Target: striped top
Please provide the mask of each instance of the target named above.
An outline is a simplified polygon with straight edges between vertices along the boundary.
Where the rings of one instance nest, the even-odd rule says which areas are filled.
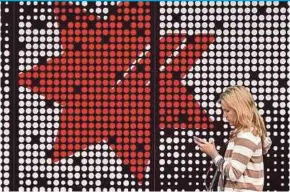
[[[255,136],[252,132],[248,131],[244,131],[239,133],[238,133],[236,138],[230,140],[227,147],[224,158],[218,154],[214,159],[214,163],[217,165],[221,172],[221,174],[218,185],[218,191],[220,191],[223,186],[225,191],[238,191],[242,192],[251,191],[263,191],[264,179],[264,173],[263,154],[267,152],[271,144],[271,140],[265,139],[269,142],[264,147],[265,141],[262,146],[261,138],[259,136]]]

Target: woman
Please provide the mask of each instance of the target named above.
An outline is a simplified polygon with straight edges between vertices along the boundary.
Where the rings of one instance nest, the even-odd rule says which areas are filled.
[[[263,119],[259,114],[252,96],[246,88],[242,86],[234,86],[226,89],[226,91],[221,94],[219,101],[223,111],[223,116],[229,123],[233,129],[227,147],[224,158],[218,153],[213,142],[208,142],[203,139],[195,137],[194,141],[199,146],[200,150],[210,156],[221,173],[218,184],[218,190],[231,191],[263,191],[264,179],[264,175],[263,154],[266,154],[271,145],[271,139],[267,135]]]

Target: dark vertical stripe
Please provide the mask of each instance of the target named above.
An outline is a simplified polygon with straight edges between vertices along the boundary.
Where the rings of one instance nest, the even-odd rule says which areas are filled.
[[[156,176],[156,169],[158,165],[158,161],[156,158],[157,154],[156,145],[157,140],[156,142],[158,132],[159,124],[159,114],[158,107],[159,101],[158,94],[159,84],[158,75],[157,70],[158,72],[157,63],[157,55],[159,50],[158,25],[158,21],[157,21],[159,18],[158,14],[159,8],[159,3],[157,2],[151,2],[150,7],[151,13],[150,11],[151,17],[151,71],[151,77],[150,81],[151,95],[152,102],[151,103],[151,136],[152,142],[151,142],[150,171],[150,190],[152,191],[156,191],[156,180],[158,176],[157,174]]]
[[[17,34],[18,30],[18,25],[19,19],[18,15],[19,7],[19,3],[17,2],[13,2],[13,28],[14,26],[13,32],[13,36],[12,40],[13,46],[13,52],[11,55],[13,59],[12,62],[12,83],[11,83],[13,88],[12,103],[11,108],[12,106],[12,122],[11,126],[13,131],[12,135],[13,135],[12,143],[13,158],[12,160],[13,164],[12,169],[13,173],[12,186],[12,191],[18,191],[19,185],[19,169],[18,158],[19,160],[18,153],[18,144],[19,146],[18,140],[19,136],[18,134],[19,126],[18,128],[19,120],[18,122],[19,112],[19,107],[18,102],[19,104],[19,99],[18,94],[19,96],[18,81],[18,38]]]

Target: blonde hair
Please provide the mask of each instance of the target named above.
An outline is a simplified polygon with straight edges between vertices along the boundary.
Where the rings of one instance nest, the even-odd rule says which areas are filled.
[[[236,128],[231,135],[231,138],[235,138],[238,133],[244,129],[253,128],[253,134],[256,136],[260,136],[263,140],[266,136],[266,130],[263,118],[262,117],[259,113],[254,101],[253,97],[246,87],[240,86],[233,86],[229,87],[220,95],[219,102],[223,101],[223,102],[235,111],[236,115],[236,123],[235,121]]]

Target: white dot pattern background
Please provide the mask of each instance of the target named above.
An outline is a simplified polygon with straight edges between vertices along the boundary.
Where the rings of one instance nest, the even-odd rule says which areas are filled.
[[[11,39],[8,34],[11,28],[11,24],[6,22],[0,22],[1,31],[0,35],[1,33],[0,39],[1,43],[0,76],[1,81],[0,92],[0,128],[1,126],[0,133],[0,191],[8,191],[11,184],[10,174],[11,170],[11,161],[10,156],[11,146],[12,142],[10,137],[11,133],[10,127],[11,125],[11,105],[10,101],[11,97],[11,67],[9,64],[11,61],[11,45],[10,43]],[[8,5],[1,2],[1,13],[0,11],[1,19],[6,18],[10,11]]]
[[[63,48],[60,42],[60,27],[53,13],[53,4],[49,2],[23,2],[15,3],[17,10],[12,3],[1,2],[1,55],[0,76],[1,80],[0,95],[0,190],[39,191],[87,191],[91,190],[114,191],[203,191],[205,179],[208,184],[214,173],[212,170],[206,179],[206,172],[210,165],[210,159],[200,152],[193,142],[194,135],[206,138],[214,137],[218,150],[228,141],[230,129],[227,123],[223,121],[221,108],[217,104],[218,95],[227,87],[233,85],[245,85],[252,91],[260,113],[265,119],[269,135],[273,142],[272,148],[264,158],[265,164],[265,191],[289,191],[289,119],[290,98],[289,37],[290,3],[286,2],[152,2],[152,26],[154,22],[157,28],[151,28],[152,38],[158,40],[152,45],[156,45],[156,56],[151,57],[155,59],[151,66],[159,70],[159,39],[169,34],[184,34],[191,36],[202,34],[212,34],[215,40],[189,70],[186,76],[180,79],[182,86],[186,87],[214,123],[214,129],[175,128],[173,122],[167,119],[162,120],[157,106],[153,112],[157,118],[152,121],[150,130],[155,132],[151,137],[155,145],[151,152],[150,166],[147,168],[144,180],[140,183],[117,156],[114,150],[105,142],[89,146],[86,150],[75,153],[72,157],[62,160],[57,164],[52,163],[51,154],[60,123],[62,108],[58,103],[47,101],[44,96],[33,93],[30,89],[17,85],[15,78],[18,73],[27,71],[51,58],[59,57],[62,53]],[[117,6],[116,2],[73,2],[74,6],[80,7],[92,14],[100,15],[107,20],[112,7]],[[170,78],[165,77],[165,85],[157,84],[155,88],[170,87]],[[14,27],[8,19],[14,12],[16,16]],[[154,89],[156,96],[156,102],[160,102],[158,89]],[[159,80],[159,71],[151,73]],[[159,127],[160,123],[171,126],[171,128]],[[164,45],[174,45],[171,41]],[[171,91],[172,98],[177,94]],[[12,40],[14,34],[17,39]],[[18,114],[17,118],[12,116]]]
[[[269,135],[273,141],[272,150],[265,156],[265,181],[264,190],[283,190],[289,187],[289,102],[289,79],[289,66],[287,69],[287,61],[289,64],[289,36],[289,3],[283,2],[160,2],[159,16],[160,20],[159,29],[160,37],[169,33],[183,33],[191,35],[203,33],[215,34],[215,42],[209,46],[209,50],[203,53],[203,58],[198,60],[187,75],[183,78],[182,83],[192,88],[195,99],[200,102],[202,106],[208,110],[208,114],[215,120],[215,131],[194,131],[189,130],[161,131],[159,135],[159,168],[160,177],[157,183],[160,183],[160,190],[174,189],[181,190],[192,189],[203,189],[209,159],[198,151],[192,142],[192,135],[198,135],[206,138],[214,137],[219,148],[227,142],[230,131],[228,125],[222,122],[221,110],[216,103],[218,96],[227,86],[236,85],[243,85],[249,87],[253,95],[260,113],[265,119]],[[280,183],[281,189],[270,186],[276,182]],[[179,153],[183,151],[191,151],[187,153]],[[210,179],[207,179],[207,185],[209,185]]]

